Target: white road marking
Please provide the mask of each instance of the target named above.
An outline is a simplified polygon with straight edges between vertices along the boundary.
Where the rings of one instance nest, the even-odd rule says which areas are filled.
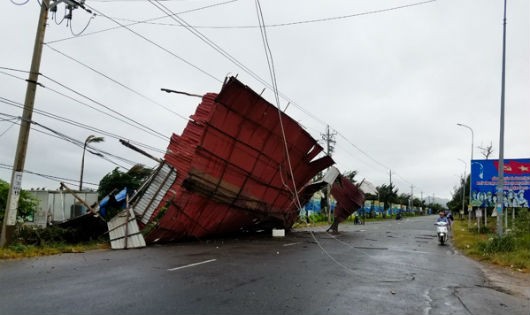
[[[299,242],[294,242],[296,243],[291,243],[283,244],[284,247],[295,245],[301,243]]]
[[[210,259],[205,261],[194,263],[182,266],[169,269],[167,270],[169,271],[173,271],[181,269],[195,266],[212,262],[216,261],[216,259]]]

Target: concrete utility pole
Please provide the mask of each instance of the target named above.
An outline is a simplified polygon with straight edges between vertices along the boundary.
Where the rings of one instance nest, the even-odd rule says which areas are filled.
[[[505,61],[506,49],[506,10],[507,0],[505,0],[504,3],[503,31],[502,54],[502,69],[501,92],[501,102],[500,125],[499,155],[498,172],[497,195],[497,203],[496,207],[497,215],[497,222],[496,227],[498,236],[503,236],[503,226],[502,222],[504,201],[504,123],[505,101],[505,67],[506,59]]]
[[[414,203],[413,190],[414,186],[412,184],[411,187],[411,191],[410,206],[410,210],[412,211],[414,206],[413,201]]]
[[[336,132],[331,132],[330,134],[330,130],[329,125],[327,125],[326,132],[325,134],[321,134],[322,138],[326,143],[326,152],[328,156],[331,156],[334,150],[334,146],[336,142],[334,139]],[[328,223],[331,223],[331,214],[330,193],[330,186],[329,183],[326,187],[326,201],[328,209],[327,208],[328,219]]]
[[[463,160],[459,158],[457,159],[464,164],[464,174],[462,178],[461,177],[462,195],[462,209],[460,213],[463,214],[465,209],[465,197],[466,179],[466,175],[467,163]]]
[[[44,38],[46,26],[49,4],[50,0],[43,0],[42,2],[36,35],[33,54],[26,93],[22,118],[20,128],[10,187],[8,194],[1,234],[0,239],[0,246],[4,246],[11,243],[17,218],[17,210],[21,190],[22,176],[24,168],[26,154],[32,116],[40,66]]]

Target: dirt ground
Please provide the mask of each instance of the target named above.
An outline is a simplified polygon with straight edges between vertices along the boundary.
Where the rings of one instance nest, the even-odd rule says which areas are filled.
[[[490,283],[488,283],[489,286],[498,287],[510,292],[511,294],[518,295],[530,300],[530,274],[517,271],[506,268],[484,263],[476,262],[484,272]]]

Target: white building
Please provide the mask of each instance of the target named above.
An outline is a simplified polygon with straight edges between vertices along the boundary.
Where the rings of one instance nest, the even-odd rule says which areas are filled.
[[[86,207],[76,200],[73,195],[64,191],[29,190],[28,192],[38,200],[38,204],[34,213],[33,220],[26,223],[29,224],[33,224],[45,228],[48,222],[62,222],[75,217],[85,214],[87,211]],[[74,192],[89,205],[91,205],[98,202],[98,192],[93,192],[86,191],[82,192]]]

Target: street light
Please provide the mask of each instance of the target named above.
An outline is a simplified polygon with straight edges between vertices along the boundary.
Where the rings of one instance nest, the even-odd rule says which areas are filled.
[[[462,214],[464,213],[465,205],[465,185],[466,175],[467,163],[463,160],[459,158],[457,159],[463,163],[464,163],[464,176],[462,182]]]
[[[473,159],[474,145],[474,134],[473,129],[469,126],[461,123],[457,123],[458,126],[466,128],[470,130],[471,134],[471,153],[470,168],[470,172],[469,191],[469,205],[472,205],[472,178],[472,169],[471,164]],[[468,225],[470,224],[471,218],[471,211],[468,211]]]
[[[97,137],[93,135],[89,135],[86,139],[84,143],[82,158],[81,166],[81,170],[79,187],[79,191],[82,191],[83,177],[84,165],[84,161],[86,148],[89,143],[98,143],[104,141],[104,137]],[[95,152],[89,150],[90,153],[100,156],[102,156],[102,154]]]

